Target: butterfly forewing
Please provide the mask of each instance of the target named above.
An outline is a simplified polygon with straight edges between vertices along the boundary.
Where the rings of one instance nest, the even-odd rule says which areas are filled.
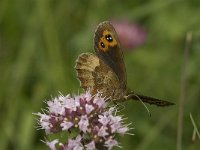
[[[123,58],[123,53],[121,49],[120,43],[116,32],[113,26],[107,21],[105,21],[98,26],[95,32],[94,41],[94,48],[97,55],[100,59],[101,59],[112,69],[119,79],[120,83],[122,88],[126,88],[126,72],[124,63]]]

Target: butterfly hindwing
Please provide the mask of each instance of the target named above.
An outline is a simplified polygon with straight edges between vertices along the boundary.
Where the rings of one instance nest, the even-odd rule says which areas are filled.
[[[109,97],[111,97],[114,89],[120,89],[120,83],[118,78],[115,73],[111,70],[109,66],[108,66],[100,59],[95,55],[90,53],[82,53],[77,59],[75,68],[77,72],[78,80],[79,78],[81,87],[86,90],[89,88],[92,94],[96,94],[98,90],[99,91],[102,92],[104,96]]]

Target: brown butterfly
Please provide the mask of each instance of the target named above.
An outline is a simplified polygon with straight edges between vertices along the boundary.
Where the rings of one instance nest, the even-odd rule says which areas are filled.
[[[166,101],[150,97],[137,94],[127,88],[127,81],[126,76],[127,78],[125,66],[123,59],[123,54],[117,34],[114,28],[109,21],[104,22],[100,23],[95,32],[94,39],[94,47],[96,54],[88,53],[82,53],[77,60],[75,68],[77,72],[78,79],[80,80],[80,86],[86,90],[89,88],[92,94],[96,94],[97,92],[101,92],[103,96],[104,96],[114,101],[125,101],[129,99],[140,100],[146,103],[153,104],[159,106],[164,106],[173,105],[173,103]]]

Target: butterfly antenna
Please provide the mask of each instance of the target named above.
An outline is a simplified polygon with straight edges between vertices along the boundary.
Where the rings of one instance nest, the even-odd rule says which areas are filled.
[[[131,98],[135,100],[139,100],[143,105],[146,109],[150,117],[151,117],[151,113],[146,105],[140,97],[141,96],[139,96],[136,94],[132,92],[130,93],[129,94],[126,98],[126,99],[130,99]]]
[[[149,115],[149,117],[151,117],[151,113],[148,108],[147,106],[138,95],[133,93],[134,96],[138,98],[138,99],[143,105],[146,109]]]

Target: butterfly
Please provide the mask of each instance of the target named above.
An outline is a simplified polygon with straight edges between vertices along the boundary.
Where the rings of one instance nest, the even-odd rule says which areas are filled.
[[[155,98],[138,94],[131,90],[127,88],[127,78],[125,66],[123,58],[123,52],[121,48],[117,33],[112,25],[109,21],[105,21],[100,23],[97,28],[94,35],[94,49],[97,54],[88,53],[84,53],[80,54],[80,55],[76,61],[75,69],[76,69],[78,79],[79,79],[81,87],[86,90],[90,89],[91,94],[96,94],[97,92],[101,92],[103,96],[104,96],[115,102],[119,101],[120,102],[125,101],[131,99],[144,102],[149,104],[153,104],[159,106],[164,106],[173,105],[173,103]]]

